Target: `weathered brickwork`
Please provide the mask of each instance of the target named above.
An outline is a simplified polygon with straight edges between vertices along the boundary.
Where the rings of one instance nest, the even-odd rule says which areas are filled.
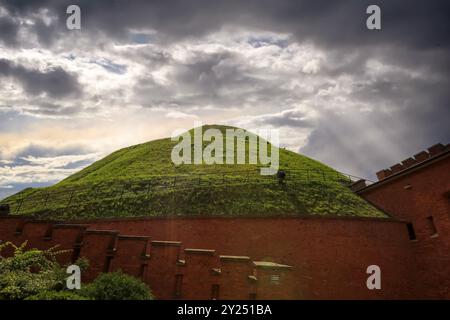
[[[82,256],[90,260],[90,269],[83,273],[83,281],[91,281],[100,273],[120,269],[147,282],[158,299],[367,299],[450,298],[450,159],[448,148],[437,145],[378,174],[381,181],[366,187],[363,183],[358,183],[357,193],[389,214],[391,218],[348,218],[332,216],[320,217],[251,217],[232,218],[228,217],[183,217],[100,219],[63,222],[37,221],[26,217],[0,216],[0,240],[19,244],[27,240],[28,247],[47,248],[57,245],[62,249],[72,249],[71,253],[61,256],[61,262],[69,263]],[[366,285],[367,269],[371,264],[381,267],[381,290],[369,290]]]
[[[402,171],[388,176],[379,176],[380,181],[363,189],[358,192],[361,196],[397,218],[402,219],[410,223],[411,241],[412,249],[415,260],[411,268],[416,271],[416,282],[418,286],[416,290],[421,297],[434,298],[450,298],[450,151],[448,146],[444,148],[441,143],[415,156],[416,163]]]

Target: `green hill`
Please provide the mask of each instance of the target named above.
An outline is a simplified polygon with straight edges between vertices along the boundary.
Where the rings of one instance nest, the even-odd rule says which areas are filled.
[[[217,216],[278,215],[328,215],[386,217],[384,213],[379,211],[348,189],[349,179],[326,165],[296,153],[280,148],[280,170],[286,171],[286,177],[283,183],[279,183],[276,176],[260,176],[260,164],[202,164],[198,165],[190,164],[174,165],[171,160],[172,149],[177,143],[168,138],[148,142],[118,150],[56,184],[46,188],[28,188],[0,202],[10,204],[12,214],[32,214],[39,217],[57,219],[103,217],[190,215]],[[202,126],[203,130],[215,128],[225,132],[226,126]],[[245,139],[246,149],[250,143]],[[210,143],[204,142],[204,147]]]

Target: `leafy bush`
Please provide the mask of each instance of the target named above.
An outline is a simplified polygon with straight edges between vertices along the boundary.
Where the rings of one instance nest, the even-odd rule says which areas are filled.
[[[82,289],[75,292],[64,290],[67,276],[66,271],[56,260],[57,255],[67,251],[56,251],[52,248],[48,250],[26,249],[26,242],[18,247],[8,242],[0,245],[0,299],[15,300],[19,299],[34,300],[88,300],[92,299],[99,300],[149,300],[153,299],[152,293],[145,283],[131,276],[118,272],[102,274],[90,284],[83,285]],[[11,246],[14,250],[14,255],[6,258],[1,255],[2,250],[7,246]],[[79,259],[76,263],[82,270],[86,269],[88,263],[86,259]]]
[[[0,253],[7,246],[12,246],[14,250],[14,256],[6,258],[0,256],[0,299],[12,300],[17,299],[23,299],[29,296],[37,294],[43,291],[56,290],[62,290],[67,276],[64,269],[56,261],[55,256],[65,251],[54,252],[54,248],[44,251],[36,249],[25,250],[26,242],[18,247],[8,241],[7,243],[0,245]]]
[[[80,294],[96,300],[152,300],[153,296],[150,290],[145,283],[138,279],[120,272],[105,273],[100,275],[91,283],[82,287]]]
[[[67,291],[44,291],[35,295],[27,297],[25,300],[90,300],[89,298],[81,295],[75,292]]]
[[[56,246],[47,250],[30,249],[26,250],[27,241],[20,246],[16,246],[10,241],[0,245],[0,300],[32,299],[33,300],[67,300],[82,299],[86,300],[86,298],[66,291],[59,291],[65,289],[67,275],[66,269],[57,262],[56,257],[60,254],[67,253],[69,250],[62,250],[56,251]],[[5,258],[1,256],[2,250],[9,246],[14,250],[13,256]],[[82,257],[75,262],[83,271],[88,267],[88,261]]]

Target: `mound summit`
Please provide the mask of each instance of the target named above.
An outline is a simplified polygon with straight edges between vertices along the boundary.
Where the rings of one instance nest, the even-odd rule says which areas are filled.
[[[261,176],[259,172],[260,164],[188,164],[174,165],[171,160],[172,149],[178,143],[166,138],[132,146],[118,150],[52,186],[44,188],[29,188],[5,199],[1,203],[10,205],[11,214],[28,215],[49,219],[65,219],[142,216],[228,216],[321,215],[386,217],[386,215],[352,192],[348,187],[349,179],[333,169],[319,162],[297,153],[279,148],[279,168],[287,173],[284,183],[279,183],[275,176]],[[224,131],[230,126],[204,125],[201,130],[212,128]],[[244,141],[248,149],[248,140]]]

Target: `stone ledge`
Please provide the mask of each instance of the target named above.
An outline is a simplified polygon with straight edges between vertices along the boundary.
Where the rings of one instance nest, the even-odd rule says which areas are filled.
[[[220,260],[234,262],[250,262],[251,260],[251,258],[247,256],[237,256],[225,255],[221,255],[220,258]]]
[[[254,264],[256,268],[267,269],[292,269],[292,266],[280,264],[272,262],[260,261],[254,261],[253,264]]]
[[[178,247],[181,246],[181,242],[175,241],[165,241],[153,240],[152,242],[151,240],[151,245],[154,246],[174,246]]]
[[[213,255],[215,254],[215,250],[205,249],[199,249],[188,248],[184,249],[185,253],[190,254],[200,254]]]

